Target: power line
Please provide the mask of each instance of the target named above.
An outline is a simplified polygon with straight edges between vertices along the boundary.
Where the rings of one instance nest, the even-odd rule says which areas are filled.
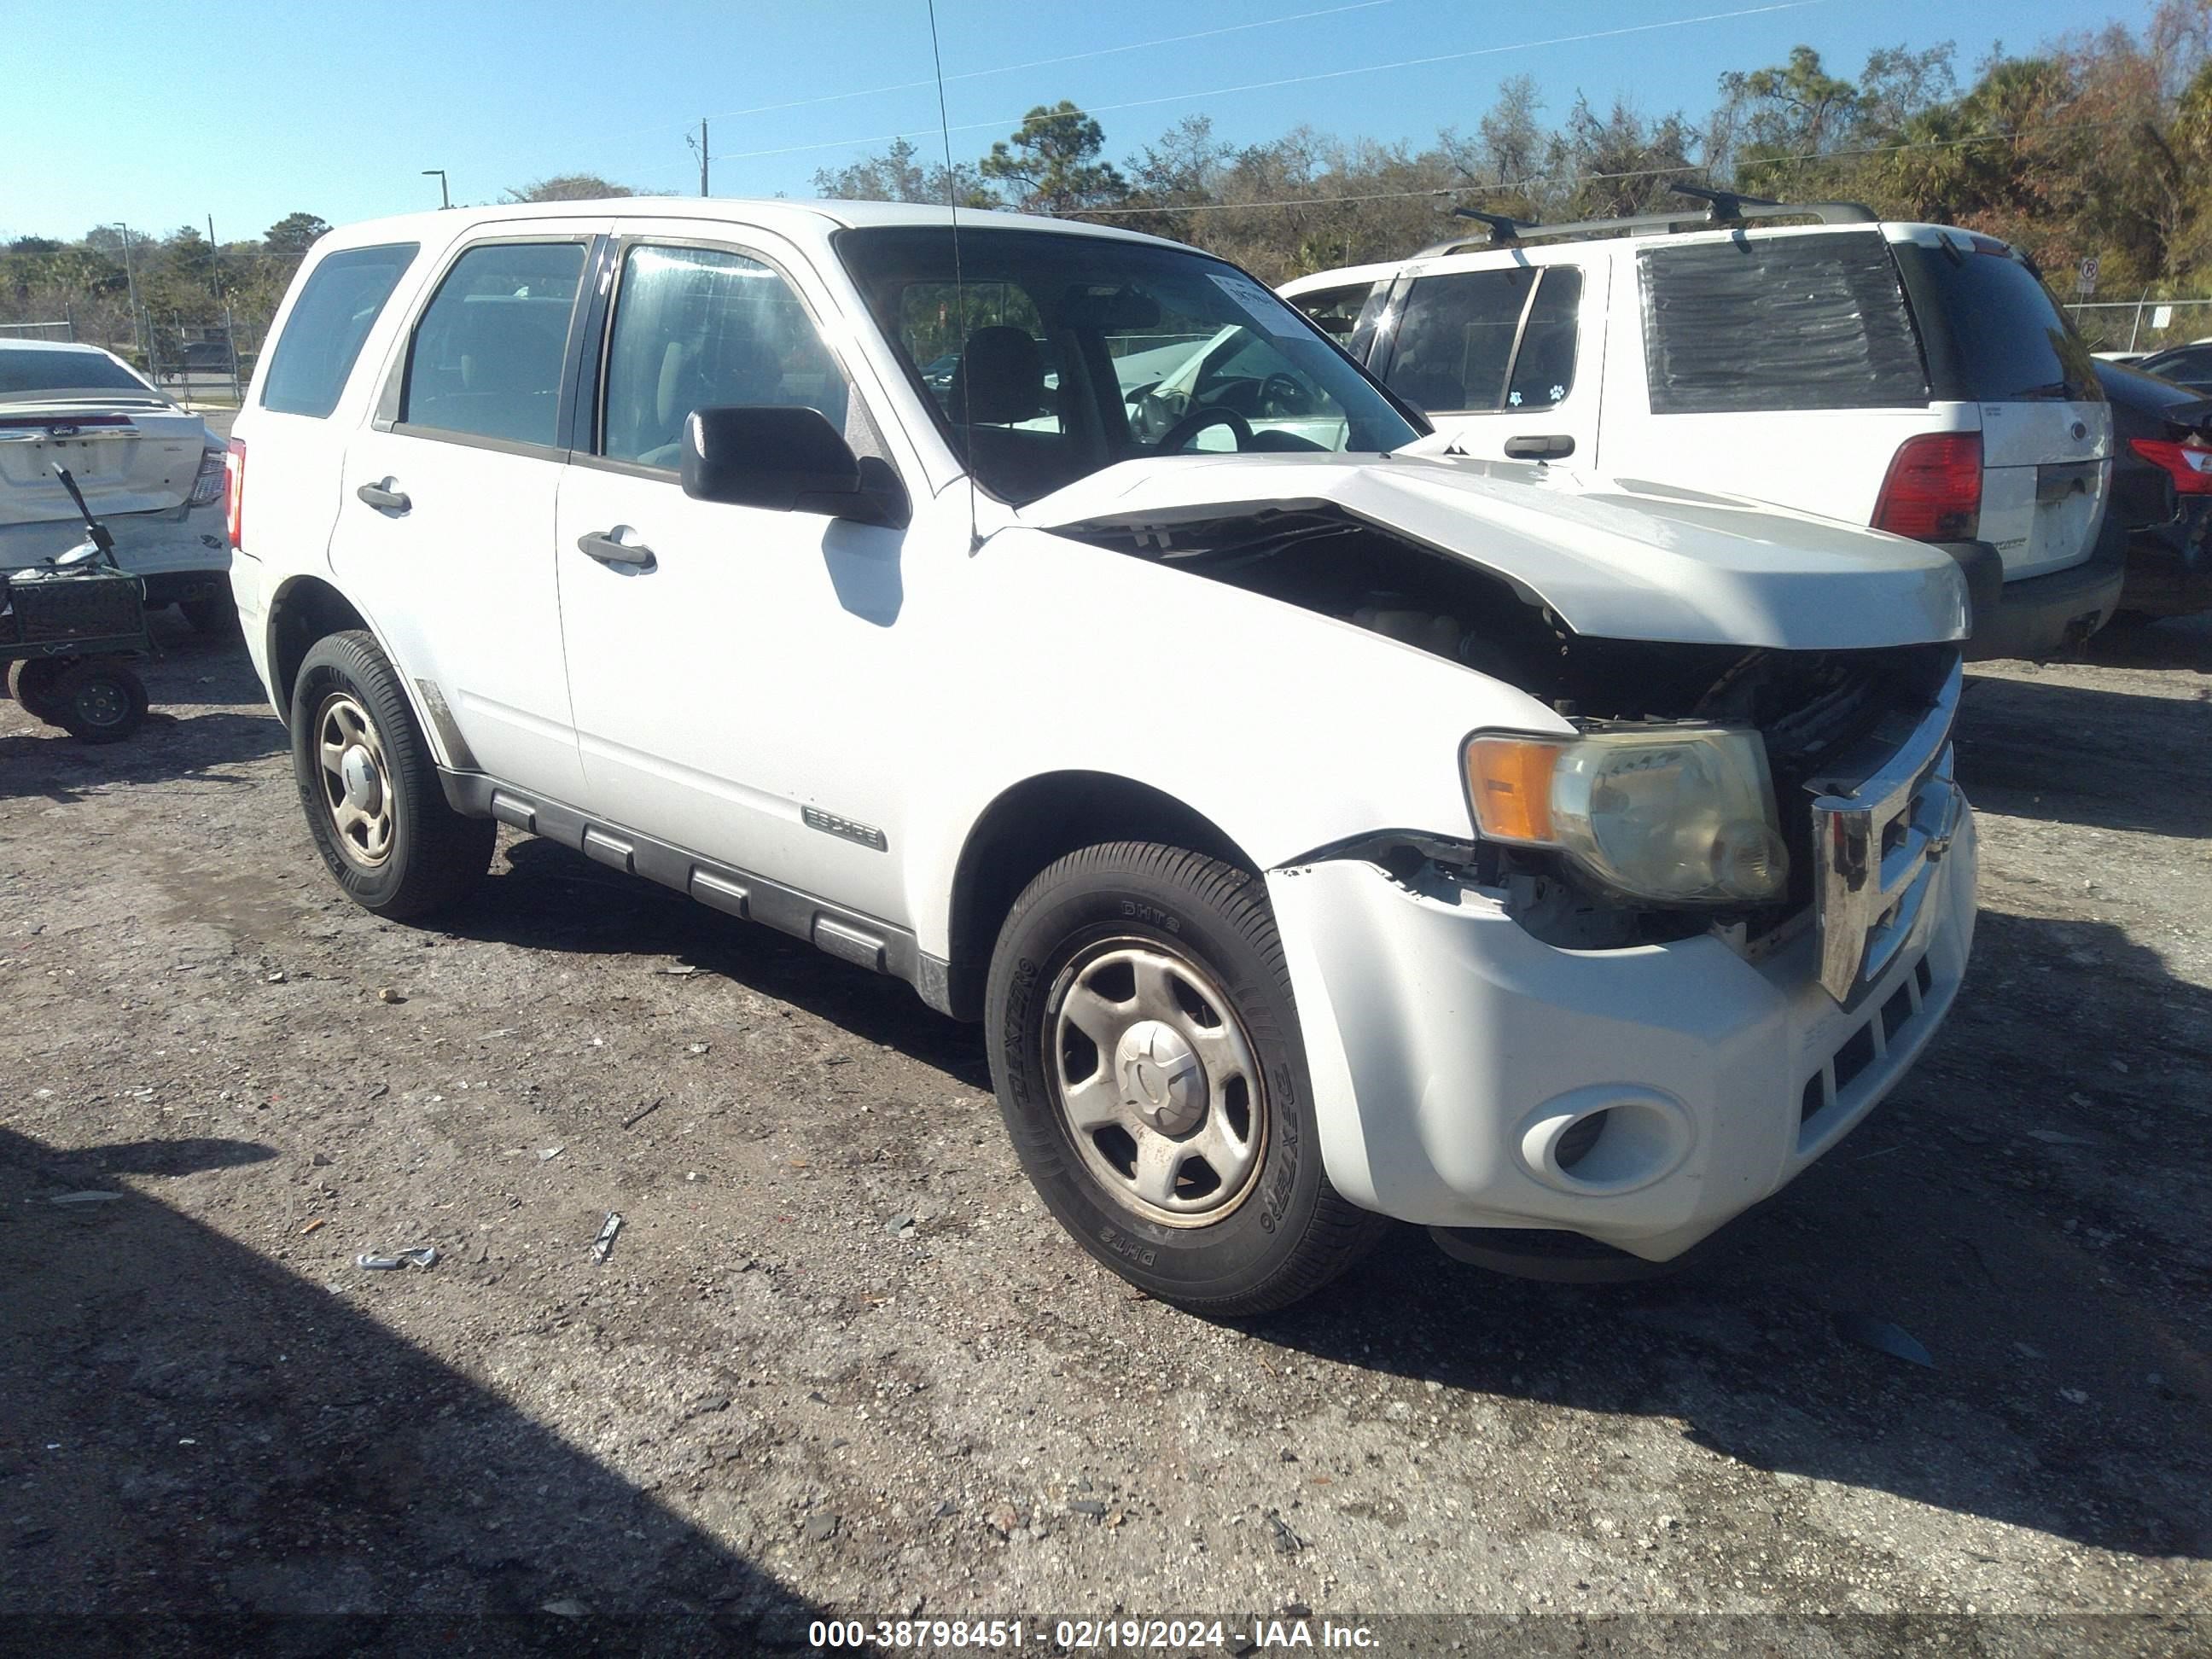
[[[1042,119],[1089,118],[1096,115],[1327,81],[1566,45],[1578,44],[1667,29],[1790,11],[1826,3],[1828,0],[1776,0],[1771,3],[1534,40],[1501,45],[1108,104],[1096,105],[1068,113],[1048,112]],[[718,155],[716,160],[736,161],[870,145],[930,136],[925,130],[854,137],[825,143],[765,148]],[[968,123],[949,131],[967,131],[1018,127],[1030,118],[1023,116]]]
[[[1352,0],[1347,3],[1119,46],[1098,48],[1018,64],[957,73],[942,77],[945,82],[965,81],[1065,64],[1302,21],[1395,3],[1395,0]],[[715,113],[708,119],[731,119],[940,85],[933,78],[817,95]],[[620,138],[659,129],[641,127],[614,137]]]

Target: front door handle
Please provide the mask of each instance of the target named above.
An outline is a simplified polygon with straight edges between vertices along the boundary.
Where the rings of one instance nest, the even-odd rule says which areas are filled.
[[[1504,454],[1510,459],[1544,461],[1564,459],[1573,454],[1576,447],[1574,438],[1570,434],[1524,434],[1508,438],[1504,444]]]
[[[378,483],[364,483],[356,490],[357,499],[374,508],[396,514],[404,514],[411,509],[411,501],[409,495],[398,489],[396,478],[387,477]]]
[[[588,532],[577,538],[578,550],[604,564],[643,573],[657,568],[655,556],[648,547],[621,538],[628,532],[626,526],[617,526],[615,530],[603,532]]]

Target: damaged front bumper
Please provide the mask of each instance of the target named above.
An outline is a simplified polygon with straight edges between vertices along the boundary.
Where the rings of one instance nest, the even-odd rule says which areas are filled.
[[[1409,884],[1364,860],[1344,859],[1275,870],[1267,878],[1300,1013],[1325,1166],[1336,1188],[1361,1206],[1429,1227],[1554,1230],[1582,1235],[1655,1262],[1672,1259],[1783,1187],[1847,1134],[1899,1080],[1947,1014],[1966,969],[1976,913],[1973,818],[1943,771],[1948,837],[1896,898],[1901,902],[1841,1003],[1822,986],[1822,936],[1811,929],[1756,963],[1715,936],[1606,951],[1567,951],[1538,941],[1507,914],[1501,896],[1431,866]]]

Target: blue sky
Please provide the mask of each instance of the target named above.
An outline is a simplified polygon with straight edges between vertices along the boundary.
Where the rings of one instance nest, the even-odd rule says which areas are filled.
[[[925,0],[849,0],[838,4],[637,3],[272,3],[230,0],[204,29],[157,10],[108,30],[93,52],[78,29],[53,44],[18,27],[0,52],[0,77],[44,111],[77,111],[70,143],[9,147],[0,163],[0,234],[74,235],[117,218],[156,233],[212,216],[223,239],[253,235],[295,209],[341,222],[437,204],[437,184],[420,169],[446,167],[456,202],[483,202],[548,173],[589,170],[645,190],[696,191],[698,173],[684,133],[710,116],[716,195],[811,194],[814,170],[852,161],[902,131],[935,137],[937,110]],[[2014,51],[2069,30],[2145,19],[2148,6],[2017,0],[1999,9],[1943,0],[1816,0],[1740,15],[1758,0],[1619,0],[1510,5],[1442,0],[1126,0],[1107,6],[1041,0],[938,0],[954,154],[969,160],[1010,131],[1030,104],[1069,97],[1100,112],[1112,157],[1121,159],[1188,114],[1206,113],[1230,141],[1261,140],[1302,122],[1343,135],[1424,142],[1447,124],[1471,130],[1504,76],[1534,75],[1556,120],[1582,91],[1601,104],[1625,93],[1648,113],[1708,108],[1720,70],[1778,63],[1801,40],[1819,46],[1832,71],[1851,74],[1873,46],[1956,40],[1966,73],[2000,33]]]

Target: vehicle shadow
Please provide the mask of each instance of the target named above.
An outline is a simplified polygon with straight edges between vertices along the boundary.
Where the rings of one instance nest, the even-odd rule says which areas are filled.
[[[469,1650],[798,1651],[815,1607],[508,1401],[398,1336],[374,1316],[378,1297],[409,1291],[419,1276],[359,1274],[361,1286],[315,1285],[135,1188],[110,1202],[52,1205],[57,1176],[88,1166],[179,1172],[278,1156],[273,1149],[240,1142],[155,1143],[63,1152],[14,1130],[0,1134],[0,1468],[9,1571],[0,1577],[0,1608],[10,1650],[52,1652]]]
[[[1252,1326],[1255,1335],[1284,1348],[1439,1383],[1449,1390],[1669,1419],[1713,1461],[1871,1490],[2126,1553],[2212,1559],[2212,1261],[2206,1201],[2212,995],[2168,977],[2156,957],[2112,927],[1984,913],[1975,951],[1979,966],[1949,1025],[1905,1085],[1854,1136],[1679,1276],[1620,1287],[1531,1284],[1446,1264],[1409,1229],[1365,1269],[1313,1302]],[[1930,1351],[1931,1370],[1868,1346],[1846,1322],[1855,1316],[1894,1324]],[[2115,1032],[2112,1015],[2125,986],[2159,1028]],[[2103,995],[2081,995],[2082,957],[2094,957]]]
[[[2212,752],[2212,680],[2184,696],[2161,697],[2107,690],[2049,679],[2018,680],[1983,676],[1970,678],[1955,729],[1957,777],[1975,805],[2005,816],[2177,836],[2212,834],[2212,777],[2200,760]]]
[[[188,781],[244,788],[265,781],[229,769],[282,752],[288,747],[284,729],[271,717],[222,711],[177,716],[155,706],[138,732],[119,743],[84,745],[58,728],[36,724],[10,705],[0,704],[8,708],[17,728],[0,736],[0,799],[44,798],[57,803],[71,803],[112,785],[156,786]]]
[[[560,843],[536,836],[506,840],[494,874],[466,907],[439,920],[441,930],[469,939],[543,950],[608,955],[670,956],[768,997],[793,1005],[869,1041],[892,1046],[985,1094],[992,1088],[978,1028],[962,1024],[930,1010],[904,982],[853,969],[805,943],[759,925],[732,919],[656,884],[609,870]]]
[[[2081,651],[2078,659],[2090,665],[2135,669],[2187,671],[2212,676],[2212,616],[2202,615],[2138,624],[2114,623],[2092,636]]]

